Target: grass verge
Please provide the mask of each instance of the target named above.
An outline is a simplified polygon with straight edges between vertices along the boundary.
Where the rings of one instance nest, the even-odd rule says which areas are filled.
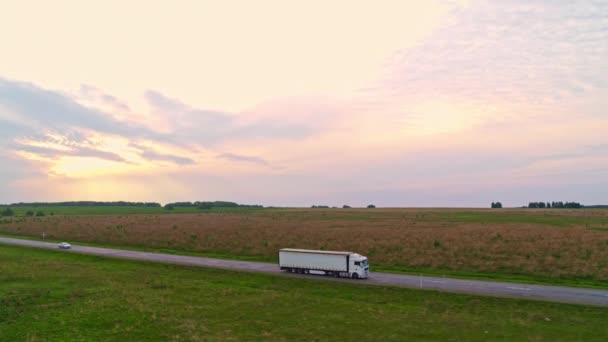
[[[506,340],[571,341],[575,340],[602,341],[608,339],[608,327],[604,322],[608,309],[585,306],[448,294],[430,291],[346,284],[199,268],[112,259],[28,248],[0,245],[0,336],[6,340],[275,340],[465,340],[469,341]]]

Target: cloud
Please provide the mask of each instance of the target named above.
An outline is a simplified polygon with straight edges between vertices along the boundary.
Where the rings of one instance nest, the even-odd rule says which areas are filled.
[[[220,112],[194,108],[176,99],[167,96],[157,91],[149,90],[145,92],[144,97],[148,104],[154,111],[165,118],[168,126],[172,128],[172,131],[179,134],[172,139],[181,140],[192,140],[198,143],[213,143],[225,139],[227,134],[232,130],[235,124],[233,118],[227,114]]]
[[[30,83],[9,80],[0,78],[0,134],[0,150],[7,152],[21,152],[44,159],[57,160],[63,156],[78,157],[91,157],[133,165],[137,156],[150,161],[164,161],[179,165],[191,165],[197,163],[191,155],[201,149],[215,149],[226,143],[245,142],[257,139],[275,139],[297,141],[309,136],[323,128],[299,122],[289,122],[274,114],[270,117],[259,117],[252,120],[243,120],[236,115],[217,111],[199,109],[156,91],[145,91],[144,98],[156,116],[164,120],[169,128],[163,133],[159,133],[132,121],[125,121],[115,117],[115,111],[131,110],[126,103],[90,85],[82,84],[76,98],[66,93],[43,89]],[[222,155],[220,159],[261,164],[267,164],[262,158],[242,156],[228,153]],[[81,104],[81,100],[89,101],[93,106],[101,102],[107,106],[96,108]],[[149,142],[137,145],[135,141]],[[135,155],[130,147],[138,149]],[[182,155],[174,150],[186,151]],[[163,148],[145,147],[151,145]]]
[[[52,170],[63,165],[62,157],[71,157],[94,158],[119,163],[130,167],[137,165],[132,150],[128,150],[128,142],[132,140],[152,141],[171,151],[174,144],[180,143],[179,139],[174,139],[170,136],[158,133],[135,123],[120,120],[113,116],[112,110],[128,109],[127,105],[91,86],[82,86],[80,90],[81,96],[88,97],[94,101],[104,101],[108,106],[101,110],[82,105],[73,97],[68,94],[44,89],[29,83],[9,80],[0,78],[0,153],[18,158],[45,161],[31,164],[41,168],[40,174],[52,175]],[[149,150],[141,153],[142,158],[150,160],[163,160],[182,165],[195,163],[191,158],[161,153]],[[0,184],[11,184],[27,178],[26,173],[1,173]]]
[[[189,158],[166,154],[162,154],[149,150],[141,152],[142,157],[152,160],[163,161],[169,161],[179,165],[188,165],[195,164],[194,160]]]
[[[233,121],[232,117],[228,114],[216,111],[198,109],[190,106],[174,98],[169,97],[157,91],[149,90],[144,93],[144,98],[153,109],[166,114],[170,114],[171,123],[179,127],[186,127],[190,125],[191,121],[184,121],[181,119],[193,119],[200,128],[207,128],[211,129],[216,128],[222,129],[231,125]]]
[[[593,145],[589,145],[585,146],[585,148],[591,151],[602,152],[608,152],[608,144],[597,144]]]
[[[78,147],[65,150],[61,150],[39,146],[23,145],[17,145],[16,148],[19,151],[24,151],[48,158],[55,159],[64,156],[93,157],[106,160],[120,162],[131,163],[118,154],[93,148],[89,147]]]
[[[9,142],[25,137],[30,140],[45,141],[51,134],[65,140],[60,143],[69,143],[80,147],[72,152],[74,156],[80,152],[84,156],[97,156],[104,159],[117,160],[116,155],[107,154],[97,148],[93,148],[99,152],[86,148],[82,143],[92,143],[84,140],[91,136],[102,134],[108,136],[120,137],[127,140],[136,139],[147,139],[169,144],[180,144],[179,140],[167,135],[156,132],[136,123],[123,121],[116,118],[110,112],[85,106],[79,103],[70,95],[55,91],[44,89],[30,83],[8,80],[0,77],[0,132],[7,131],[0,137],[0,141],[5,140],[5,148],[10,148]],[[84,86],[84,92],[94,93],[99,92],[90,86]]]
[[[80,88],[80,94],[85,98],[92,101],[97,101],[101,102],[106,105],[109,106],[115,110],[122,111],[131,111],[131,109],[126,103],[115,97],[102,91],[94,86],[83,84]]]
[[[228,160],[238,162],[246,162],[258,164],[263,165],[268,165],[268,162],[262,158],[253,156],[247,156],[230,153],[225,153],[218,155],[216,158]]]
[[[73,127],[85,128],[105,133],[125,135],[133,134],[142,128],[132,127],[128,124],[116,120],[106,113],[90,108],[82,106],[65,94],[40,88],[29,83],[8,80],[0,78],[0,102],[5,109],[23,118],[37,123],[42,128],[66,129]],[[150,133],[144,131],[143,134]]]
[[[15,135],[18,135],[26,131],[23,125],[4,119],[0,115],[0,144],[6,144],[11,142]]]
[[[267,139],[294,140],[300,140],[319,132],[323,128],[307,123],[298,123],[288,122],[279,118],[260,118],[254,121],[245,122],[237,116],[222,112],[195,108],[186,104],[179,100],[167,96],[157,91],[147,90],[144,96],[149,106],[157,113],[166,118],[168,124],[177,135],[171,138],[182,142],[187,141],[212,145],[233,140],[241,140],[262,138]],[[284,115],[290,113],[284,112]]]
[[[130,146],[138,149],[140,154],[142,158],[150,160],[159,161],[168,161],[174,163],[178,165],[190,165],[195,164],[194,160],[190,158],[169,154],[160,153],[152,149],[142,145],[134,143],[130,143]]]
[[[457,101],[471,103],[480,108],[485,119],[498,116],[522,117],[535,115],[552,116],[565,113],[582,112],[589,113],[597,104],[597,100],[608,96],[608,24],[608,1],[573,1],[513,0],[509,1],[479,1],[465,8],[455,11],[449,19],[422,43],[413,48],[400,51],[389,65],[386,77],[369,89],[362,90],[367,95],[399,112],[400,108],[439,101]],[[407,118],[411,115],[400,113]],[[428,115],[421,111],[420,116]]]
[[[27,179],[47,179],[47,174],[43,169],[48,166],[45,162],[27,160],[6,151],[0,148],[0,157],[2,161],[2,165],[0,168],[0,185],[3,189],[0,192],[0,203],[11,203],[23,200],[35,199],[42,193],[48,192],[48,187],[43,192],[38,189],[27,189],[15,183],[15,181]]]

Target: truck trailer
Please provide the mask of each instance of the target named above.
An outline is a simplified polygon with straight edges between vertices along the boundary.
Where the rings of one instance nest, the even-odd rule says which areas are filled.
[[[288,272],[305,274],[314,273],[318,273],[329,276],[340,277],[346,277],[356,279],[364,279],[368,277],[369,269],[368,258],[359,254],[351,252],[337,251],[311,250],[285,248],[279,250],[279,263],[280,269]]]

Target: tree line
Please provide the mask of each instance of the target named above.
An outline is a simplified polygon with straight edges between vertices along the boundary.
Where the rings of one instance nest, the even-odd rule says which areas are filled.
[[[501,208],[503,207],[501,202],[492,202],[491,204],[491,208]]]
[[[169,203],[165,204],[164,208],[170,210],[177,208],[196,208],[201,209],[224,208],[232,208],[236,207],[243,208],[263,208],[263,205],[249,205],[239,204],[235,202],[223,201],[196,201],[194,202],[179,202]]]
[[[0,216],[6,217],[7,216],[14,216],[15,214],[13,210],[10,208],[8,207],[1,211],[0,212]]]
[[[9,217],[14,216],[17,214],[9,207],[7,207],[0,211],[0,216],[5,217]],[[25,216],[31,217],[32,216],[36,216],[40,217],[41,216],[45,216],[45,214],[43,211],[39,210],[35,212],[31,210],[28,210],[25,214]],[[51,215],[55,215],[52,212]]]
[[[154,202],[140,202],[118,201],[68,201],[64,202],[22,202],[9,204],[8,207],[87,207],[91,206],[106,207],[114,206],[115,207],[148,207],[159,208],[163,207],[160,203]],[[164,208],[169,209],[183,207],[205,209],[234,207],[257,208],[263,208],[263,205],[246,205],[228,201],[197,201],[193,202],[180,202],[168,203],[164,205]]]
[[[558,201],[556,202],[531,202],[528,204],[528,208],[581,208],[584,206],[577,202],[566,202]]]
[[[318,209],[337,208],[339,207],[331,207],[327,205],[312,205],[311,208]],[[370,204],[366,206],[370,209],[377,207],[373,204]],[[352,208],[351,206],[347,205],[343,205],[342,207],[343,209],[347,209]]]
[[[68,206],[72,207],[87,206],[107,206],[130,207],[161,207],[161,203],[151,202],[139,202],[117,201],[104,202],[102,201],[69,201],[65,202],[22,202],[10,204],[9,206],[16,207],[51,207]]]

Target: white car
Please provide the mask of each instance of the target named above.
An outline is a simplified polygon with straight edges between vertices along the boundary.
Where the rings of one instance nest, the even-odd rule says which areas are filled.
[[[66,242],[63,242],[58,244],[58,248],[63,249],[70,249],[71,247],[71,245],[70,244]]]

